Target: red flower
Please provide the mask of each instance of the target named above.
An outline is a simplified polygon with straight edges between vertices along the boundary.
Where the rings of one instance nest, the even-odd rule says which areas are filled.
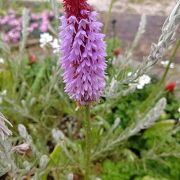
[[[119,48],[115,48],[113,52],[114,56],[118,57],[121,53],[121,49]]]
[[[86,1],[88,0],[63,0],[64,4],[65,11],[67,16],[70,17],[70,16],[74,16],[79,17],[77,16],[82,16],[80,12],[82,11],[80,10],[89,10],[87,11],[91,10],[91,8],[87,3]]]
[[[29,54],[29,64],[31,65],[35,63],[37,59],[36,55],[32,54]]]
[[[176,82],[174,81],[173,81],[172,82],[166,85],[165,90],[169,92],[172,92],[173,93],[176,86]]]

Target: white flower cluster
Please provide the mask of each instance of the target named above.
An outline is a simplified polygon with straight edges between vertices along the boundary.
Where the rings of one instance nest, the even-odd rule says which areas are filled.
[[[135,84],[137,89],[143,89],[145,85],[152,83],[151,82],[151,77],[145,74],[141,76],[137,79]],[[132,72],[130,72],[129,71],[128,76],[131,76],[132,74]],[[129,84],[129,86],[135,85],[133,84]]]
[[[0,57],[0,64],[4,64],[4,59]]]
[[[73,173],[69,173],[67,176],[67,180],[73,180],[74,178],[74,174]]]
[[[161,64],[164,65],[162,66],[166,68],[168,66],[169,62],[168,60],[164,61],[161,61]],[[172,70],[175,66],[175,64],[173,63],[172,64],[171,62],[170,67]]]
[[[179,119],[178,119],[180,123],[180,106],[178,109],[179,117]]]
[[[137,89],[143,89],[145,85],[149,84],[151,82],[151,78],[147,75],[143,75],[139,77],[138,82]]]
[[[59,39],[53,38],[53,36],[48,33],[44,33],[40,35],[40,41],[39,39],[40,45],[40,47],[43,48],[46,46],[50,46],[53,50],[53,53],[58,53],[59,51],[60,45],[58,40]]]
[[[41,49],[42,48],[48,44],[52,42],[53,38],[49,33],[44,33],[40,35],[40,41],[39,39],[40,45]]]

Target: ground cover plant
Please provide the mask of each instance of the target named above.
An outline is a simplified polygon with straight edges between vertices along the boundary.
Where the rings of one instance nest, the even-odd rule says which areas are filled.
[[[124,53],[121,49],[121,42],[117,37],[105,38],[107,55],[105,55],[105,44],[102,40],[103,36],[100,32],[101,24],[94,19],[96,15],[85,2],[71,11],[67,8],[72,7],[71,1],[64,1],[66,15],[61,19],[63,27],[59,38],[57,28],[59,17],[56,7],[60,6],[58,1],[52,0],[51,4],[54,15],[54,24],[50,26],[47,32],[40,35],[40,47],[45,56],[40,56],[28,53],[26,46],[30,32],[31,16],[28,9],[23,9],[21,20],[21,31],[19,48],[15,51],[9,42],[0,40],[0,155],[0,177],[6,179],[83,179],[110,179],[114,180],[143,179],[163,180],[179,179],[180,175],[180,146],[179,142],[180,132],[179,122],[180,118],[180,102],[176,94],[178,90],[175,82],[166,85],[167,74],[178,51],[180,41],[176,38],[176,32],[180,22],[180,1],[177,1],[176,5],[162,27],[162,33],[157,43],[152,45],[149,56],[143,58],[143,62],[134,66],[133,52],[145,30],[146,24],[146,17],[142,16],[137,33],[131,45]],[[87,53],[82,59],[93,55],[93,61],[81,60],[87,63],[78,71],[86,71],[88,81],[93,80],[94,84],[87,85],[80,79],[79,86],[75,87],[72,81],[79,76],[71,72],[72,68],[78,68],[80,62],[70,62],[69,55],[73,52],[78,56]],[[149,74],[151,70],[158,61],[162,61],[166,52],[171,52],[163,76],[159,79]],[[90,66],[95,69],[100,66],[99,73],[92,77],[83,67]],[[79,48],[74,48],[76,42],[82,44],[87,48],[87,52]],[[77,31],[84,36],[80,38],[78,37],[72,42],[70,37],[79,35]],[[85,34],[90,28],[92,33],[90,38]],[[108,18],[103,31],[107,31],[109,22]],[[93,50],[94,46],[101,47],[100,52]],[[66,25],[71,21],[76,27]],[[78,7],[86,11],[78,12]],[[106,87],[100,81],[106,82]],[[92,41],[85,43],[87,39]],[[90,87],[94,87],[92,93]],[[96,53],[100,53],[99,58]],[[71,97],[67,96],[66,91]],[[97,58],[100,62],[96,62]]]

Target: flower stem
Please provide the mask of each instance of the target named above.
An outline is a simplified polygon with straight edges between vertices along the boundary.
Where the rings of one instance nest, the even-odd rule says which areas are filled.
[[[105,34],[107,34],[109,25],[110,18],[112,9],[115,2],[115,0],[111,0],[108,11],[106,15],[106,19],[105,17],[106,21],[105,19],[105,24],[103,32]]]
[[[160,83],[163,84],[167,76],[168,72],[170,68],[170,66],[175,58],[176,55],[180,46],[180,40],[178,40],[172,54],[170,58],[169,62],[167,66],[164,74],[162,78]]]
[[[85,108],[85,122],[86,138],[85,157],[85,162],[86,160],[85,167],[85,180],[90,180],[90,165],[91,161],[90,163],[91,149],[91,129],[90,114],[90,107],[88,104]]]

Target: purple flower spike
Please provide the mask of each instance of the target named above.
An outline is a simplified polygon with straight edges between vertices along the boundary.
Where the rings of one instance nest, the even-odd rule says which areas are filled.
[[[81,105],[87,105],[95,101],[99,100],[104,88],[105,84],[105,71],[106,67],[105,58],[106,55],[105,50],[105,42],[103,41],[104,35],[100,33],[101,28],[102,24],[96,20],[97,13],[91,11],[89,5],[85,1],[80,3],[79,7],[85,7],[82,9],[79,8],[79,12],[72,10],[77,14],[71,13],[71,1],[63,1],[68,8],[65,7],[66,11],[66,16],[62,16],[60,19],[62,24],[60,28],[61,48],[62,55],[61,60],[61,66],[64,71],[63,77],[65,85],[65,92],[67,92],[69,96]]]

